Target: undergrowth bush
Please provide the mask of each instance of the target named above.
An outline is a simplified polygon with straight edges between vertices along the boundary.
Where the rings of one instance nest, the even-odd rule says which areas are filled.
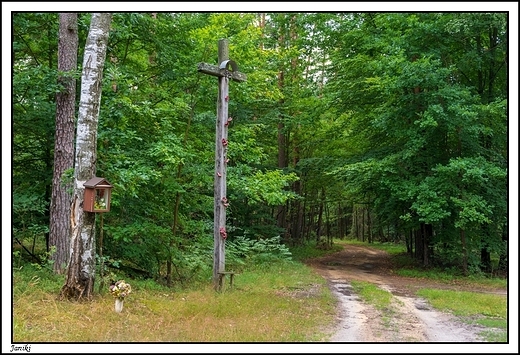
[[[292,255],[289,249],[281,241],[280,236],[255,240],[249,239],[243,236],[238,236],[226,242],[226,261],[228,267],[237,271],[243,270],[246,266],[251,265],[259,266],[263,264],[267,264],[283,260],[287,261],[292,260]]]

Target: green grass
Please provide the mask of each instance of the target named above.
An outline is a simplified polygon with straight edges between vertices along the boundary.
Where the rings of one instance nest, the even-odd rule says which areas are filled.
[[[392,301],[393,295],[389,292],[381,289],[374,284],[366,282],[360,281],[352,281],[351,284],[355,292],[365,301],[375,306],[378,310],[383,310],[389,307]]]
[[[235,276],[234,289],[226,289],[222,292],[215,292],[210,282],[203,287],[184,291],[166,288],[150,282],[126,279],[132,286],[133,292],[125,299],[123,312],[119,313],[114,312],[114,299],[108,292],[95,295],[91,301],[78,302],[57,300],[57,296],[63,284],[63,277],[57,277],[48,272],[25,268],[13,271],[14,285],[13,341],[26,343],[37,342],[263,342],[291,342],[318,341],[327,336],[325,330],[335,319],[335,300],[324,279],[314,274],[310,268],[297,263],[286,262],[272,264],[268,269],[248,270]]]
[[[308,243],[302,246],[295,246],[290,248],[291,253],[294,260],[300,261],[304,261],[309,259],[321,257],[330,254],[341,251],[343,248],[343,246],[335,241],[330,249],[316,248],[316,243]]]
[[[507,333],[503,331],[487,330],[480,333],[480,334],[487,342],[500,343],[504,343],[508,342],[507,335]]]
[[[422,269],[417,267],[413,269],[409,268],[397,269],[396,274],[400,276],[408,277],[429,279],[446,283],[455,283],[471,285],[472,284],[492,288],[507,288],[507,279],[501,278],[491,278],[484,276],[475,275],[466,277],[458,275],[456,272],[445,271],[437,268],[429,269]]]
[[[235,289],[226,289],[221,293],[214,292],[209,278],[206,284],[193,286],[189,289],[178,285],[171,289],[150,281],[126,279],[132,286],[134,292],[126,299],[123,312],[119,314],[114,311],[114,300],[108,292],[96,293],[93,300],[85,302],[60,301],[56,299],[64,282],[64,276],[56,276],[46,268],[28,264],[24,264],[13,270],[13,342],[244,342],[289,342],[320,341],[328,336],[326,329],[335,321],[335,306],[337,301],[327,287],[324,279],[313,273],[311,269],[296,262],[276,262],[258,267],[248,267],[235,277]],[[476,294],[424,289],[419,295],[429,300],[434,307],[452,312],[471,322],[485,325],[489,329],[481,334],[488,342],[507,342],[507,308],[505,296]],[[392,319],[391,305],[392,295],[372,284],[361,282],[352,282],[355,291],[365,300],[383,312],[383,318]],[[491,287],[505,287],[506,283],[482,277],[457,278],[437,270],[422,270],[418,268],[410,271],[410,276],[478,285],[497,285]],[[291,248],[294,260],[303,260],[340,251],[344,245],[352,241],[335,241],[332,249],[326,250],[309,247]],[[394,257],[400,257],[399,248],[394,245],[363,243],[365,245],[390,251]],[[96,282],[95,293],[99,289]]]
[[[485,315],[483,316],[507,318],[507,298],[505,295],[485,294],[472,292],[430,289],[421,289],[416,294],[426,299],[436,308],[443,310],[448,310],[452,312],[456,315],[464,316]]]
[[[417,295],[427,299],[432,306],[443,311],[448,311],[460,317],[465,321],[469,323],[477,323],[491,329],[480,333],[488,342],[507,342],[507,296],[503,295],[477,293],[471,292],[430,289],[422,289],[417,292]]]
[[[480,319],[476,320],[476,324],[477,323],[490,328],[507,329],[507,320],[505,319],[500,319],[487,318],[483,319]]]

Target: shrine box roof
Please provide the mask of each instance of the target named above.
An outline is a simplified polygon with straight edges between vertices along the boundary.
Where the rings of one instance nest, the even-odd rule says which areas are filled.
[[[95,177],[85,182],[83,185],[88,188],[110,188],[114,187],[104,178],[100,177]]]

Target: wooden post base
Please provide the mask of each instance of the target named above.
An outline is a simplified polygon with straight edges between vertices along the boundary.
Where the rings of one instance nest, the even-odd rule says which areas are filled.
[[[219,272],[218,275],[219,275],[218,284],[218,290],[220,291],[223,289],[224,281],[226,275],[229,275],[230,281],[230,289],[234,288],[233,287],[233,283],[234,275],[237,273],[233,272]]]

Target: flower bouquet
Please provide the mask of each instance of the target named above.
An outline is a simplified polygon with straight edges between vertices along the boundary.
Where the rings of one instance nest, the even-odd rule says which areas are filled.
[[[123,280],[120,280],[110,285],[109,290],[110,288],[110,292],[115,298],[115,311],[119,313],[122,311],[124,298],[130,294],[131,292],[131,286]]]

